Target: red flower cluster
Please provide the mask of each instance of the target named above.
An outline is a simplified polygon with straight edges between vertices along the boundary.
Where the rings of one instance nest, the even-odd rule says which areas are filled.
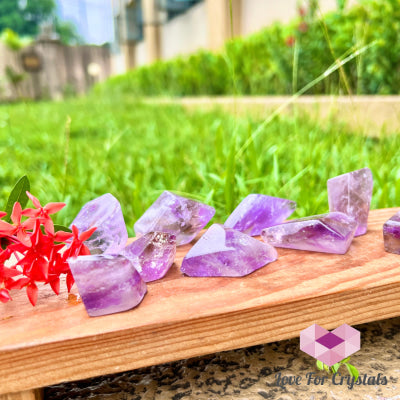
[[[286,37],[285,44],[289,47],[293,47],[295,43],[295,39],[296,40],[294,36],[293,35]]]
[[[73,225],[72,233],[61,231],[55,232],[53,222],[50,215],[58,212],[64,207],[65,203],[50,203],[42,207],[38,199],[28,192],[27,193],[35,208],[22,209],[20,203],[15,202],[11,216],[12,224],[0,220],[0,238],[1,242],[0,257],[0,301],[4,303],[12,299],[8,290],[26,288],[27,295],[32,305],[36,304],[38,293],[37,282],[43,282],[50,285],[55,294],[59,294],[61,274],[67,274],[67,287],[69,292],[74,282],[67,260],[71,257],[90,254],[90,250],[82,243],[90,237],[96,228],[91,229],[79,235],[78,229]],[[0,211],[0,219],[8,214]],[[27,218],[22,222],[23,216]]]
[[[311,7],[309,11],[303,6],[299,5],[297,9],[298,14],[300,18],[300,22],[298,26],[297,27],[297,31],[301,33],[304,33],[308,31],[309,27],[308,21],[313,18],[312,17],[313,12],[312,14]],[[298,35],[296,31],[295,30],[294,35],[290,35],[286,37],[285,42],[286,46],[291,47],[293,47],[296,41],[296,37],[298,37]]]

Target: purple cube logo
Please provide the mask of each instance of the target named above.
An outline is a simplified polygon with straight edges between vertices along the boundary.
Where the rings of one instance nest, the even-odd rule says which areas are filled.
[[[300,332],[300,349],[304,352],[308,354],[327,365],[331,366],[335,364],[354,353],[360,349],[360,332],[348,325],[344,324],[330,332],[316,324],[315,324]]]

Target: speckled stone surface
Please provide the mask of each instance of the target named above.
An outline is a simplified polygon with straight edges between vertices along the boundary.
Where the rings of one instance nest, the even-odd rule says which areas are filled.
[[[360,373],[370,376],[385,375],[387,379],[387,385],[355,386],[350,390],[346,385],[333,385],[331,381],[319,386],[306,384],[306,373],[315,372],[317,376],[328,376],[322,372],[317,372],[314,359],[300,350],[298,338],[195,358],[82,381],[52,386],[45,389],[45,400],[87,399],[98,400],[181,400],[215,400],[222,399],[261,400],[265,399],[282,400],[300,399],[305,400],[341,400],[345,399],[386,400],[400,399],[400,317],[388,320],[355,326],[361,333],[361,350],[351,356],[351,363],[356,366]],[[276,385],[275,375],[278,371],[283,376],[298,375],[304,377],[301,385],[287,386],[283,389]],[[345,369],[338,371],[346,375]]]

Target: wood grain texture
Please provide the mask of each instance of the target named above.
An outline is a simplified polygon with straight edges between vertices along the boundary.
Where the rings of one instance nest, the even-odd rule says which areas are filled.
[[[41,389],[33,389],[35,390],[30,390],[16,393],[0,394],[0,400],[42,400],[43,398],[43,390]]]
[[[317,323],[328,329],[347,323],[352,325],[400,315],[400,256],[384,252],[381,225],[399,209],[371,210],[368,233],[355,239],[346,255],[338,255],[283,249],[278,249],[279,260],[243,278],[191,278],[180,275],[179,266],[190,245],[180,246],[174,265],[164,279],[149,284],[146,299],[136,308],[127,312],[96,318],[88,317],[82,303],[64,293],[57,298],[45,287],[41,289],[37,307],[31,308],[24,293],[13,293],[14,301],[0,307],[0,393],[15,392],[65,381],[76,380],[226,350],[295,337],[307,326]]]

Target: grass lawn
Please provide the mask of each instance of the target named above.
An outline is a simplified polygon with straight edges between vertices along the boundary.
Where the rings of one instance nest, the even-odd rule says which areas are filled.
[[[68,225],[84,203],[108,191],[120,199],[129,234],[133,235],[132,224],[159,195],[165,189],[188,195],[213,205],[217,211],[214,221],[223,221],[240,200],[250,193],[262,193],[297,200],[298,206],[295,217],[325,212],[328,208],[326,182],[330,177],[366,166],[372,169],[375,183],[372,208],[400,206],[400,137],[395,135],[378,139],[364,137],[356,132],[348,132],[334,122],[321,125],[303,119],[283,117],[267,126],[242,155],[237,156],[238,149],[260,122],[231,116],[218,111],[188,113],[179,107],[146,105],[130,97],[112,98],[90,97],[55,103],[31,103],[0,106],[0,189],[3,208],[11,187],[20,176],[27,174],[31,181],[32,191],[43,203],[51,201],[65,201],[68,205],[59,215],[57,222]]]

